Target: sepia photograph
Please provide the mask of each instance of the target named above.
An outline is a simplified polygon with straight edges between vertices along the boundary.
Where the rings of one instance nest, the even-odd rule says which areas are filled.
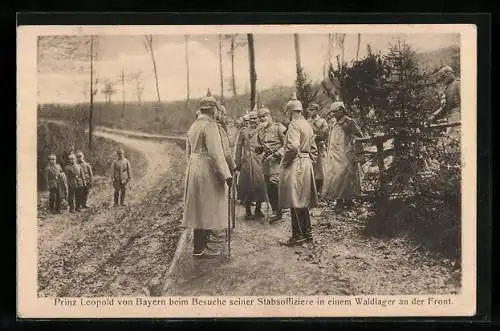
[[[18,296],[34,301],[24,306],[36,316],[77,316],[81,313],[137,316],[154,312],[156,317],[175,316],[372,316],[398,310],[399,315],[437,314],[439,310],[475,312],[475,183],[464,189],[465,171],[475,164],[475,57],[475,29],[463,26],[436,28],[401,25],[381,26],[353,25],[310,28],[302,26],[175,27],[129,28],[93,27],[27,27],[25,48],[18,46],[19,65],[29,69],[17,89],[25,90],[26,108],[18,108],[19,119],[27,126],[18,134],[31,141],[18,150],[34,170],[17,163],[30,198],[17,202],[30,211],[18,220],[19,262],[18,282],[25,285]],[[36,307],[53,312],[34,313]]]

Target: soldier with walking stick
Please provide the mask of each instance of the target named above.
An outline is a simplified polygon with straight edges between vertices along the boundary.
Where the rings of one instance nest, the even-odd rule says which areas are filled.
[[[193,256],[197,258],[207,258],[219,256],[220,252],[210,247],[207,234],[209,230],[216,231],[225,229],[228,216],[228,202],[226,194],[232,183],[232,176],[225,157],[218,126],[215,118],[217,107],[217,100],[211,96],[204,96],[200,102],[200,115],[193,123],[187,133],[186,149],[188,160],[185,184],[183,226],[193,229]]]

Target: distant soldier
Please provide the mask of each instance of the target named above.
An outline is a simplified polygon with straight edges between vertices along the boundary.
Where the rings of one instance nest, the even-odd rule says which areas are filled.
[[[258,125],[258,119],[256,110],[249,113],[250,126],[240,132],[236,146],[236,155],[235,155],[237,170],[240,171],[238,191],[238,196],[240,200],[245,202],[245,219],[261,218],[265,216],[262,212],[261,208],[262,202],[267,201],[266,194],[266,186],[261,162],[255,150],[258,145],[257,139]],[[256,203],[254,214],[251,213],[251,207],[252,202]]]
[[[82,190],[82,193],[81,208],[88,208],[87,202],[90,189],[92,187],[93,177],[93,173],[91,165],[87,162],[85,161],[83,152],[79,151],[76,153],[77,162],[82,168],[84,176],[84,186]]]
[[[278,189],[280,168],[280,164],[284,151],[285,127],[280,123],[273,121],[271,113],[267,108],[263,107],[258,110],[258,116],[261,123],[261,127],[257,135],[257,139],[258,145],[254,151],[258,154],[262,154],[262,162],[264,177],[266,182],[269,201],[274,214],[269,221],[273,222],[282,218],[282,212],[278,205]]]
[[[302,104],[297,99],[292,99],[286,105],[286,111],[290,120],[285,139],[284,155],[281,164],[279,183],[279,206],[282,208],[290,208],[292,228],[292,236],[285,245],[290,246],[299,245],[307,241],[312,241],[312,233],[309,209],[315,206],[318,200],[314,177],[313,164],[317,156],[317,148],[315,143],[313,130],[308,122],[302,115]]]
[[[324,170],[326,154],[326,147],[328,139],[329,127],[327,121],[323,118],[318,115],[319,105],[313,102],[308,109],[309,117],[308,121],[312,128],[315,135],[315,140],[318,150],[318,156],[316,161],[314,164],[314,171],[316,186],[318,193],[320,193],[322,189],[324,177],[325,170]]]
[[[127,186],[131,179],[131,168],[129,160],[125,157],[123,149],[119,148],[116,153],[117,157],[112,164],[112,172],[113,176],[112,178],[114,190],[114,206],[126,206],[125,201]]]
[[[208,247],[209,239],[208,232],[222,230],[227,228],[228,208],[228,200],[226,194],[227,187],[231,187],[232,176],[225,157],[218,126],[215,118],[217,103],[213,96],[204,96],[200,102],[200,116],[196,119],[187,132],[187,138],[186,149],[188,160],[185,184],[183,226],[193,229],[193,256],[201,258],[217,256],[221,253]]]
[[[434,112],[430,119],[431,121],[442,120],[449,122],[453,122],[460,121],[461,115],[460,79],[456,78],[453,70],[450,66],[445,66],[438,71],[438,82],[445,86],[444,92],[442,97],[441,106],[438,110]],[[460,134],[460,129],[451,128],[447,132],[458,138]]]
[[[335,101],[330,108],[330,112],[335,118],[329,134],[328,148],[326,156],[324,185],[322,189],[322,197],[337,201],[337,207],[342,207],[351,202],[353,197],[358,197],[361,195],[360,176],[359,178],[358,164],[355,160],[354,142],[355,138],[361,138],[363,135],[360,128],[354,120],[346,115],[346,111],[343,102]]]
[[[66,199],[67,191],[67,182],[61,179],[66,178],[61,175],[64,174],[63,170],[57,162],[56,154],[51,154],[48,158],[48,164],[45,169],[45,183],[49,192],[49,210],[54,213],[60,213],[62,200]],[[64,194],[66,191],[66,195]]]
[[[68,200],[70,212],[80,211],[80,209],[82,198],[82,193],[84,185],[84,175],[82,167],[76,162],[76,156],[73,154],[68,154],[68,164],[65,168],[65,172],[68,184]]]

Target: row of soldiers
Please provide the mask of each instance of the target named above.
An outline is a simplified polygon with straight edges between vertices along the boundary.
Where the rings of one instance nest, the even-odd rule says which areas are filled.
[[[93,184],[94,175],[91,165],[85,160],[83,152],[79,151],[75,154],[70,151],[67,156],[67,163],[64,169],[57,162],[57,158],[55,154],[50,154],[48,158],[48,163],[45,169],[45,181],[49,194],[49,210],[53,213],[60,213],[64,202],[67,202],[71,213],[77,212],[88,207],[88,199],[90,190]],[[124,155],[123,149],[118,148],[116,152],[116,158],[112,164],[112,182],[114,189],[114,206],[120,205],[125,206],[125,198],[127,187],[131,179],[131,173],[130,162]]]
[[[334,102],[329,109],[327,119],[332,119],[332,125],[318,115],[319,107],[315,104],[304,112],[301,102],[294,98],[287,102],[284,112],[287,119],[285,124],[274,121],[269,110],[264,107],[243,116],[243,126],[239,131],[233,159],[225,126],[226,110],[210,95],[202,98],[196,119],[187,132],[187,148],[188,162],[185,186],[183,225],[194,229],[193,246],[193,255],[197,257],[208,257],[220,255],[218,251],[211,248],[208,244],[221,241],[216,232],[225,228],[228,215],[226,193],[231,187],[234,178],[239,174],[237,196],[245,205],[247,219],[265,217],[260,206],[269,200],[273,213],[269,221],[274,222],[282,218],[282,210],[290,208],[292,227],[292,235],[285,245],[292,246],[312,241],[312,236],[309,209],[317,205],[318,193],[336,199],[361,193],[354,178],[358,173],[352,169],[352,138],[362,136],[361,131],[354,121],[346,115],[345,108],[341,102]],[[254,204],[255,208],[253,215],[250,207]]]

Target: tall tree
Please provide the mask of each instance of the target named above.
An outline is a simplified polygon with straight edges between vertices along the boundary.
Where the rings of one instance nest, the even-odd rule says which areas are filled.
[[[124,69],[122,69],[120,77],[121,78],[122,90],[122,110],[121,117],[124,118],[125,114],[125,74]]]
[[[230,38],[230,46],[231,66],[231,75],[232,73],[231,80],[231,86],[233,94],[233,98],[237,96],[236,86],[235,75],[235,47],[236,49],[235,40],[235,35],[231,35]]]
[[[90,57],[90,93],[89,116],[88,120],[89,130],[89,140],[88,144],[89,150],[92,150],[93,125],[93,98],[96,92],[97,92],[94,86],[94,48],[95,38],[97,37],[91,36],[90,39],[89,48],[90,46],[90,53],[89,51]]]
[[[190,82],[189,63],[189,50],[188,46],[189,40],[189,36],[187,35],[185,35],[185,52],[186,72],[186,85],[187,90],[186,103],[186,108],[189,108],[190,96]]]
[[[219,59],[220,75],[220,79],[221,93],[220,98],[221,96],[221,101],[224,102],[224,82],[223,75],[222,56],[222,35],[220,35],[218,36],[219,46]]]
[[[358,33],[357,36],[357,44],[356,57],[356,61],[358,61],[359,55],[360,46],[361,40],[361,33]]]
[[[298,80],[300,79],[299,75],[301,75],[302,69],[300,57],[300,45],[299,36],[298,34],[294,34],[294,45],[295,49],[296,65],[297,80]]]
[[[255,58],[254,39],[253,34],[249,33],[251,34],[247,34],[249,56],[250,86],[251,84],[250,89],[251,89],[250,94],[250,109],[252,109],[253,110],[256,105],[256,86],[257,76],[255,66]]]
[[[153,66],[157,95],[157,100],[158,104],[155,109],[156,113],[161,105],[161,101],[159,88],[159,84],[157,70],[155,58],[154,48],[153,37],[152,35],[146,35],[145,38],[145,46],[147,50],[151,57],[151,59]]]

